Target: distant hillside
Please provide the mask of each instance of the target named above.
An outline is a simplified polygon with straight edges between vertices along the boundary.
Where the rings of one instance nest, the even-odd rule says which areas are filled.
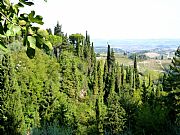
[[[96,47],[94,48],[96,53],[100,53],[101,54],[105,53],[106,55],[107,51],[107,47],[103,47],[99,46],[101,47]],[[113,48],[113,51],[116,53],[121,54],[125,52],[125,51],[119,48]]]
[[[107,41],[111,46],[113,48],[119,48],[126,51],[132,51],[145,50],[160,49],[170,49],[175,50],[180,44],[180,39],[134,39],[118,40],[109,40],[99,39],[95,39],[93,40],[95,47],[99,48],[102,47],[107,47]]]

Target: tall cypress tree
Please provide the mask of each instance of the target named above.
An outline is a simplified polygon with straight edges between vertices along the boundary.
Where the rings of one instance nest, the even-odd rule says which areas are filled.
[[[170,109],[169,115],[171,120],[173,123],[179,119],[180,119],[180,48],[179,46],[175,53],[175,56],[172,61],[172,65],[170,65],[170,68],[168,72],[167,77],[165,74],[163,83],[164,87],[164,91],[166,91],[168,92],[167,101],[168,102],[166,102]],[[180,124],[179,122],[178,124]]]
[[[103,79],[104,84],[105,83],[108,72],[108,68],[107,61],[105,61],[104,66]]]
[[[134,68],[135,80],[134,79],[135,83],[135,89],[138,89],[140,87],[140,83],[139,74],[137,66],[137,56],[135,54],[134,61]]]
[[[21,92],[18,86],[15,73],[14,68],[11,57],[11,56],[7,54],[3,56],[2,62],[0,65],[0,78],[1,82],[0,89],[0,122],[0,134],[9,135],[15,135],[19,134],[25,130],[24,124],[24,120],[23,118],[24,116],[22,112],[22,106],[20,98],[21,94]]]
[[[110,45],[108,45],[107,56],[107,61],[106,59],[107,63],[107,67],[106,66],[105,69],[106,70],[106,67],[107,69],[108,70],[104,72],[108,72],[106,73],[104,73],[104,78],[105,76],[107,77],[103,79],[105,79],[105,86],[104,90],[105,92],[104,99],[106,100],[104,100],[107,104],[107,99],[110,93],[113,92],[114,92],[115,88],[115,58],[113,49],[110,48]]]
[[[124,65],[122,63],[121,68],[121,86],[124,87]]]
[[[110,45],[108,43],[107,54],[107,62],[108,72],[110,72],[111,59],[111,52]]]
[[[104,96],[103,95],[103,87],[104,89],[103,82],[103,73],[102,64],[101,63],[103,62],[99,61],[98,62],[97,67],[97,71],[98,83],[98,87],[99,91],[98,92],[100,97]]]
[[[59,20],[54,28],[54,35],[61,36],[63,36],[62,27],[63,26],[59,24]]]
[[[145,103],[148,101],[148,93],[145,81],[145,79],[143,80],[142,89],[142,96],[141,94],[142,98],[142,102]]]
[[[97,66],[96,65],[98,64],[95,64],[93,74],[94,78],[93,76],[93,93],[94,95],[98,95],[98,79],[97,70]]]
[[[91,64],[92,70],[95,66],[96,62],[96,55],[94,51],[94,46],[92,41],[91,52]]]
[[[96,109],[96,123],[97,131],[98,135],[103,135],[103,131],[104,133],[103,128],[103,118],[104,120],[102,113],[102,108],[103,110],[102,105],[102,103],[98,97],[96,100],[95,111]]]
[[[120,92],[121,84],[121,73],[119,64],[117,62],[116,67],[115,80],[115,92],[118,93]]]
[[[115,66],[115,56],[113,48],[111,49],[111,53],[110,57],[111,63],[110,62],[111,65],[111,69],[114,70]]]

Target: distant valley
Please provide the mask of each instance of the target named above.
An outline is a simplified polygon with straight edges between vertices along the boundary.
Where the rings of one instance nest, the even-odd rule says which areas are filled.
[[[128,40],[107,40],[109,41],[103,40],[94,40],[95,51],[99,59],[104,59],[106,58],[107,50],[107,45],[109,44],[115,53],[116,59],[120,64],[131,65],[133,65],[133,60],[134,54],[136,54],[139,62],[138,63],[139,67],[141,71],[146,70],[162,71],[165,69],[163,68],[168,68],[169,64],[170,64],[172,59],[174,56],[176,50],[180,44],[180,39],[132,39]]]
[[[154,50],[152,49],[159,50],[176,50],[177,48],[180,44],[180,39],[133,39],[115,40],[108,40],[98,39],[94,39],[93,41],[95,45],[96,50],[98,51],[98,49],[106,48],[108,43],[109,44],[110,44],[112,48],[116,48],[121,49],[125,51],[133,52],[136,51],[136,52],[144,50]]]

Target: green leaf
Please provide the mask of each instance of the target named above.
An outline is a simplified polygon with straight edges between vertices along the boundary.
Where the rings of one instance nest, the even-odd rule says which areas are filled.
[[[7,31],[5,35],[8,37],[11,36],[15,35],[13,33],[13,32],[14,31],[8,30]]]
[[[28,47],[26,53],[28,57],[32,59],[33,57],[34,59],[35,53],[35,49]]]
[[[34,18],[33,18],[32,22],[35,23],[37,23],[43,25],[45,23],[41,20],[43,20],[43,17],[39,15],[38,15]]]
[[[27,0],[21,0],[19,1],[26,5],[31,6],[35,4],[32,2],[27,2]]]
[[[54,49],[53,48],[51,43],[49,42],[51,41],[44,41],[44,43],[49,49],[50,50]]]
[[[29,47],[33,49],[37,48],[36,47],[36,38],[31,36],[28,36],[27,39],[29,43]]]
[[[17,33],[18,36],[21,32],[21,30],[20,26],[13,26],[14,37]]]
[[[35,11],[31,11],[31,12],[28,16],[30,21],[33,21],[35,13]]]
[[[24,6],[20,1],[19,3],[14,6],[19,8],[20,7],[24,7]]]
[[[19,25],[21,26],[25,26],[26,25],[26,21],[24,20],[19,20]]]
[[[4,5],[5,5],[9,8],[11,5],[9,0],[3,0]]]
[[[38,15],[35,17],[34,18],[35,12],[36,11],[31,11],[31,12],[28,16],[29,20],[33,23],[37,23],[43,25],[45,23],[41,20],[43,20],[43,17],[39,15]]]
[[[30,26],[28,30],[28,35],[34,35],[35,34],[33,30],[32,30]]]
[[[17,33],[19,35],[21,32],[21,28],[18,26],[16,26],[12,24],[10,25],[8,25],[9,31],[8,29],[5,35],[8,36],[16,36]]]
[[[0,43],[0,50],[5,51],[3,52],[7,52],[7,48],[1,40]]]
[[[47,31],[48,30],[38,29],[37,34],[43,37],[47,37],[49,35]]]
[[[37,41],[36,47],[40,48],[41,49],[42,49],[44,41],[44,39],[39,36],[36,37],[36,43]]]

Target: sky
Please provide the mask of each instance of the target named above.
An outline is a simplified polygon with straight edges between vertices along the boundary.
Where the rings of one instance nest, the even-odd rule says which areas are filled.
[[[171,39],[180,38],[180,0],[48,0],[45,2],[42,0],[34,0],[35,4],[32,8],[26,8],[25,12],[30,12],[30,10],[35,10],[37,14],[42,15],[45,23],[42,28],[49,28],[53,29],[58,20],[62,26],[62,30],[66,33],[70,34],[75,33],[80,33],[85,34],[86,29],[90,35],[92,39],[162,39],[166,38]],[[13,2],[18,0],[10,0]]]

